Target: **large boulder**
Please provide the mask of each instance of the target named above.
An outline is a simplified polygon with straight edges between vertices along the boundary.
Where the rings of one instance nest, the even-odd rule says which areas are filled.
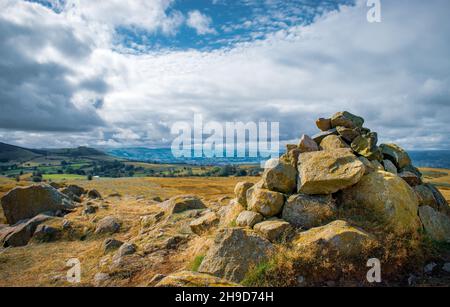
[[[423,184],[421,185],[417,185],[413,187],[414,192],[415,192],[419,202],[419,206],[429,206],[437,210],[438,210],[438,206],[433,194],[432,190],[430,189],[428,185]]]
[[[55,218],[50,216],[40,214],[29,220],[22,221],[21,223],[15,225],[1,230],[0,235],[0,242],[2,246],[7,247],[19,247],[27,245],[31,239],[36,230],[39,225]]]
[[[419,209],[419,215],[426,233],[430,238],[436,241],[441,241],[445,242],[450,243],[450,218],[444,214],[439,212],[435,210],[429,206],[421,206]]]
[[[272,242],[275,242],[287,238],[292,229],[291,225],[287,222],[283,220],[279,219],[271,219],[263,222],[259,223],[254,226],[254,230],[265,238]]]
[[[249,270],[253,265],[257,265],[262,262],[268,259],[269,255],[274,251],[274,246],[266,239],[258,235],[253,231],[241,228],[230,228],[220,230],[215,238],[213,246],[209,250],[199,268],[199,272],[210,274],[236,282],[242,281]]]
[[[301,251],[306,250],[310,250],[316,248],[322,249],[323,248],[328,248],[339,253],[339,254],[350,257],[359,255],[366,245],[374,241],[374,237],[363,230],[352,226],[344,221],[338,220],[326,225],[311,229],[307,231],[299,233],[293,240],[293,244],[295,248]]]
[[[418,205],[418,199],[414,192],[406,182],[396,175],[383,171],[376,171],[363,177],[359,183],[352,187],[343,191],[341,195],[341,204],[346,208],[356,208],[367,214],[371,218],[375,218],[380,227],[391,230],[398,234],[416,232],[420,227],[420,222],[417,215]]]
[[[411,160],[407,152],[396,144],[381,144],[380,147],[381,151],[385,158],[390,160],[396,165],[398,169],[401,169],[410,165],[411,165]]]
[[[383,157],[380,149],[377,145],[378,139],[377,133],[372,132],[365,134],[361,135],[355,138],[351,144],[351,148],[360,155],[365,157],[370,160],[377,160],[381,161]]]
[[[157,287],[165,287],[169,288],[182,287],[239,287],[240,285],[208,274],[204,274],[196,272],[188,271],[181,271],[183,272],[178,272],[165,277],[154,286]]]
[[[198,235],[201,235],[207,232],[218,225],[219,223],[219,218],[216,214],[215,212],[211,212],[207,213],[201,217],[191,222],[189,225],[192,232]]]
[[[302,154],[300,158],[300,163],[299,170],[300,174],[299,183],[299,193],[310,194],[331,194],[351,186],[357,183],[365,173],[365,168],[363,163],[357,159],[355,155],[348,149],[338,149],[331,151],[322,151]]]
[[[198,197],[194,196],[176,196],[162,203],[158,204],[162,208],[171,214],[175,214],[190,210],[206,209],[205,205]]]
[[[257,188],[250,194],[250,198],[247,199],[248,206],[248,210],[260,213],[261,214],[266,217],[271,217],[276,215],[280,213],[282,209],[284,202],[284,195],[278,192],[272,191],[265,189]]]
[[[274,191],[288,194],[294,192],[296,187],[297,169],[290,164],[286,164],[281,161],[274,166],[266,169],[262,177],[263,183],[263,187],[272,191]]]
[[[445,198],[442,194],[434,185],[430,184],[426,184],[427,187],[431,190],[436,201],[437,207],[439,212],[445,214],[450,217],[450,207],[447,202]]]
[[[300,153],[311,152],[318,151],[319,149],[317,142],[315,142],[312,138],[307,135],[303,135],[300,140],[298,147]]]
[[[40,213],[72,210],[74,208],[72,202],[64,195],[54,188],[48,185],[35,185],[27,187],[16,187],[1,198],[1,203],[3,211],[8,223],[12,225],[22,220],[32,218]]]
[[[299,194],[295,195],[292,195],[287,201],[283,209],[282,218],[291,224],[297,227],[307,229],[323,225],[331,221],[336,216],[336,205],[331,195],[314,195]]]
[[[333,128],[340,126],[341,127],[352,128],[360,128],[362,127],[364,123],[364,119],[349,112],[345,111],[343,112],[339,112],[333,115],[331,119],[331,123]]]
[[[350,148],[350,146],[346,143],[344,142],[340,136],[335,135],[331,135],[326,137],[321,141],[320,146],[322,150],[333,150],[343,148]]]
[[[250,211],[244,211],[239,214],[239,215],[236,220],[236,225],[240,227],[248,227],[253,228],[254,225],[263,221],[264,217],[260,214],[256,212]]]
[[[238,182],[240,183],[236,184],[234,191],[237,201],[245,207],[247,206],[247,202],[246,197],[248,189],[250,189],[254,184],[250,182]]]

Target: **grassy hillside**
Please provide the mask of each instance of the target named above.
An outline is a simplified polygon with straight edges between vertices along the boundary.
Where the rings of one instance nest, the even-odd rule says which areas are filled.
[[[16,161],[22,162],[31,160],[35,158],[40,156],[40,154],[38,154],[30,150],[23,148],[3,143],[0,142],[0,163],[6,163]]]

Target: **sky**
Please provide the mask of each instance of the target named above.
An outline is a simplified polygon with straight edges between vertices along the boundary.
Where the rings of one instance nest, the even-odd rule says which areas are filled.
[[[450,17],[450,0],[381,0],[381,23],[369,23],[366,18],[368,10],[367,1],[295,0],[97,0],[0,0],[0,141],[21,146],[34,148],[87,146],[102,147],[167,147],[175,136],[170,134],[171,126],[178,121],[192,121],[195,114],[201,114],[205,121],[275,121],[280,123],[280,139],[284,142],[297,142],[302,134],[314,134],[317,129],[314,123],[317,117],[328,117],[337,111],[346,110],[364,117],[366,126],[379,133],[380,142],[395,142],[408,149],[450,149]]]

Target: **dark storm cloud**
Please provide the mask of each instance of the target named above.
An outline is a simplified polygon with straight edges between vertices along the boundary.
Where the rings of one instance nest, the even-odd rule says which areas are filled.
[[[83,80],[77,84],[69,82],[67,78],[74,75],[73,69],[65,64],[49,61],[39,61],[37,55],[47,47],[54,48],[64,57],[74,61],[85,61],[92,51],[88,43],[81,42],[68,27],[50,27],[35,22],[30,25],[19,25],[0,17],[0,128],[37,131],[85,131],[104,124],[93,106],[88,105],[82,108],[76,107],[72,100],[77,91],[88,91],[98,94],[103,94],[108,88],[101,76]]]

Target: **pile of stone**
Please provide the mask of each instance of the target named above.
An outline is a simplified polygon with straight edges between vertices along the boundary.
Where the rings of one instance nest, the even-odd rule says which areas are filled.
[[[298,145],[287,145],[287,152],[270,167],[266,169],[260,181],[255,184],[244,182],[238,184],[235,190],[237,202],[245,209],[236,219],[237,226],[252,228],[271,242],[283,239],[292,232],[292,228],[302,231],[317,227],[336,227],[336,208],[358,208],[369,213],[375,214],[381,228],[400,234],[418,232],[423,228],[432,239],[442,241],[450,241],[450,208],[441,193],[433,186],[422,181],[422,175],[418,169],[414,167],[407,152],[395,144],[378,144],[378,134],[363,126],[365,119],[347,112],[338,112],[330,118],[319,118],[316,123],[321,132],[312,137],[303,135]]]

